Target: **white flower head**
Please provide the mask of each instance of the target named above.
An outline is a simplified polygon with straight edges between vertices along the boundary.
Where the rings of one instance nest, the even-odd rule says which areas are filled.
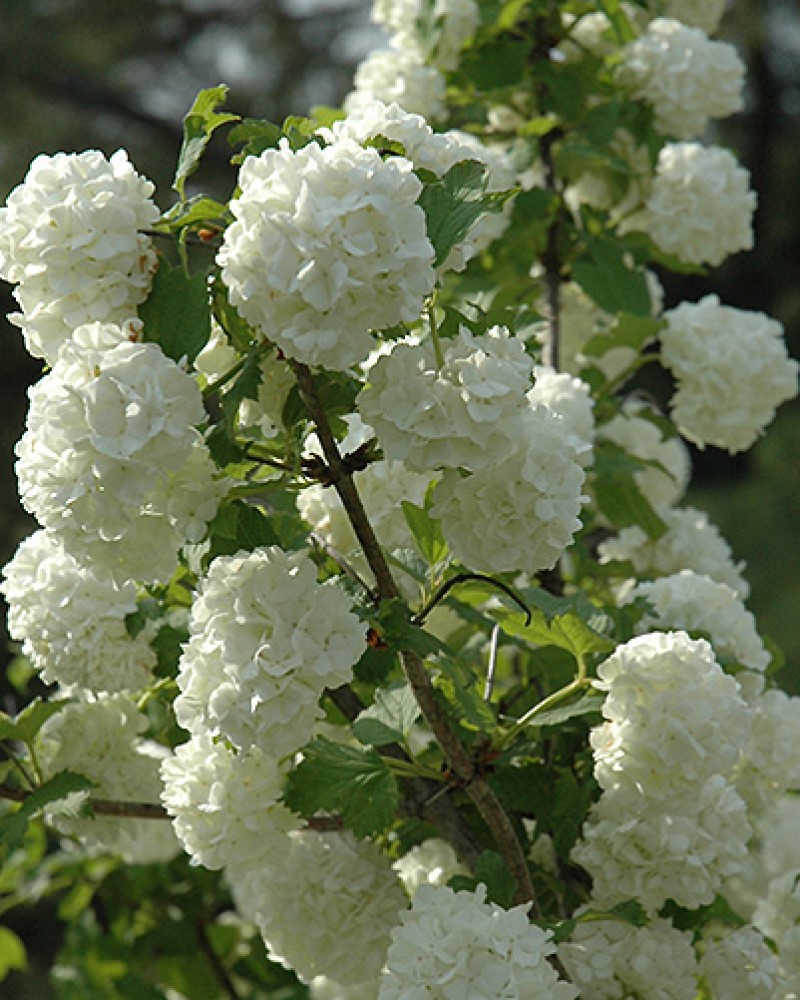
[[[493,1000],[498,997],[534,997],[549,1000],[571,1000],[579,995],[573,984],[558,980],[547,958],[556,951],[549,933],[529,922],[526,905],[506,910],[486,901],[486,888],[481,884],[474,893],[465,891],[455,892],[445,886],[424,885],[416,893],[411,909],[401,915],[401,923],[393,932],[378,995],[379,1000],[455,1000]]]
[[[344,98],[343,107],[349,113],[376,100],[389,104],[395,103],[408,112],[420,115],[426,120],[434,121],[444,116],[445,110],[446,82],[442,74],[436,67],[426,64],[414,51],[393,47],[374,50],[358,65],[354,78],[354,89]]]
[[[239,174],[240,195],[230,203],[236,220],[227,230],[217,258],[232,301],[244,317],[289,356],[303,362],[343,371],[368,356],[373,343],[370,331],[418,319],[425,297],[434,288],[433,249],[427,237],[424,213],[416,202],[422,188],[410,162],[401,157],[382,158],[375,148],[364,149],[352,140],[340,140],[322,149],[315,141],[294,152],[283,139],[279,147],[246,159]]]
[[[177,562],[177,552],[192,533],[194,541],[215,511],[220,489],[212,484],[213,468],[196,426],[206,419],[197,382],[152,343],[131,342],[128,329],[109,323],[81,325],[64,345],[52,370],[28,391],[31,400],[26,431],[17,446],[17,471],[23,504],[44,527],[59,532],[76,558],[96,560],[111,569],[117,579],[168,580]],[[178,515],[185,502],[174,497],[175,480],[183,471],[188,462],[196,482],[194,510]],[[169,515],[170,502],[176,508],[174,516]]]
[[[670,18],[657,18],[649,24],[644,34],[623,48],[618,73],[619,79],[634,98],[644,100],[654,108],[656,126],[667,136],[680,139],[691,139],[701,135],[710,119],[724,118],[742,109],[745,68],[735,48],[727,43],[709,40],[703,32]]]
[[[412,51],[421,59],[429,62],[443,70],[453,69],[458,65],[461,49],[474,32],[481,20],[477,0],[434,0],[433,4],[422,0],[374,0],[371,19],[386,28],[392,35],[392,43],[397,49]]]
[[[654,628],[696,630],[708,633],[718,654],[752,670],[764,671],[769,664],[770,658],[756,630],[755,620],[736,593],[726,584],[690,570],[683,570],[678,573],[639,583],[625,597],[625,603],[637,597],[644,597],[653,607],[653,614],[648,613],[636,624],[637,632],[647,632]]]
[[[729,151],[716,146],[704,146],[695,142],[666,143],[659,154],[655,176],[643,212],[629,223],[628,228],[642,228],[660,249],[690,264],[718,266],[732,253],[753,248],[752,220],[756,205],[756,196],[749,186],[749,174]]]
[[[708,295],[697,303],[684,303],[664,314],[668,326],[661,334],[662,360],[677,378],[677,390],[671,402],[672,415],[681,434],[701,447],[711,444],[734,453],[749,448],[773,417],[778,406],[798,394],[798,362],[788,356],[781,324],[760,312],[741,310],[721,305],[717,295]]]
[[[763,815],[768,806],[785,791],[800,791],[800,697],[793,697],[778,689],[770,689],[756,695],[752,700],[752,733],[750,741],[744,750],[742,762],[736,779],[737,789],[756,815]]]
[[[160,761],[169,753],[166,748],[140,735],[147,729],[147,720],[127,694],[117,693],[92,696],[68,705],[46,721],[39,734],[39,760],[46,779],[63,770],[71,770],[84,775],[96,784],[90,792],[95,798],[126,802],[157,803],[161,794]],[[78,836],[83,847],[91,851],[117,854],[127,863],[168,861],[178,853],[179,848],[170,824],[146,819],[99,816],[92,819],[70,818],[54,814],[50,819],[61,832]]]
[[[180,659],[178,681],[181,692],[174,703],[177,720],[187,730],[224,736],[242,751],[257,745],[278,759],[297,750],[310,738],[315,721],[323,716],[318,701],[325,687],[345,684],[365,647],[365,630],[351,610],[348,597],[335,585],[318,585],[315,566],[303,552],[287,553],[275,546],[215,559],[201,585],[190,615],[190,638]]]
[[[584,466],[591,463],[595,426],[593,411],[594,403],[589,385],[579,378],[571,376],[568,372],[559,372],[547,366],[537,365],[534,370],[534,386],[527,394],[528,399],[533,405],[540,404],[548,407],[561,417],[573,443],[576,460]]]
[[[124,619],[137,610],[137,587],[132,581],[117,583],[105,567],[81,563],[67,550],[59,536],[41,529],[23,541],[3,572],[5,578],[0,588],[9,605],[8,626],[11,637],[23,643],[22,650],[46,683],[59,683],[63,688],[79,687],[93,692],[104,691],[136,690],[148,685],[157,656],[148,643],[149,634],[144,630],[134,638],[128,634]]]
[[[274,861],[275,853],[280,851],[289,831],[298,827],[300,821],[279,803],[284,775],[275,760],[256,746],[244,753],[237,753],[221,742],[216,742],[204,731],[177,748],[161,762],[161,774],[163,782],[162,802],[172,818],[175,833],[194,864],[213,869],[231,866],[242,872],[254,870]]]
[[[699,971],[712,991],[712,995],[727,1000],[749,1000],[754,997],[776,998],[789,995],[778,991],[780,986],[789,984],[782,983],[778,960],[772,952],[760,932],[754,927],[747,925],[734,931],[710,937],[706,942],[704,952],[700,961]]]
[[[32,163],[24,182],[12,191],[0,213],[0,277],[20,285],[15,294],[23,310],[10,318],[23,329],[28,351],[52,364],[60,347],[76,326],[93,321],[123,323],[148,294],[157,259],[149,237],[140,231],[151,227],[161,214],[151,198],[155,186],[135,171],[123,149],[108,159],[96,149],[77,154],[39,155]]]
[[[422,472],[463,466],[477,471],[508,447],[509,421],[530,406],[524,394],[530,386],[533,365],[522,342],[497,326],[478,338],[462,327],[458,337],[443,343],[444,364],[438,369],[430,346],[398,343],[390,353],[379,358],[369,372],[367,387],[358,395],[357,404],[362,416],[375,430],[387,458],[405,461],[408,467]]]
[[[449,880],[457,875],[467,875],[468,871],[460,862],[453,848],[448,842],[438,838],[430,838],[413,847],[395,862],[394,866],[407,892],[412,899],[422,885],[446,885]]]

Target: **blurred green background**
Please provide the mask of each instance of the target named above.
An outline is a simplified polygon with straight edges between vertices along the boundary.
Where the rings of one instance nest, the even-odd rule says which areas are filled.
[[[354,63],[380,41],[380,33],[369,22],[369,0],[57,0],[3,0],[0,44],[0,200],[21,181],[32,158],[39,152],[127,149],[137,169],[155,181],[165,208],[181,133],[181,119],[199,89],[225,81],[231,88],[229,107],[241,114],[280,120],[289,113],[304,113],[312,103],[338,103],[349,88]],[[731,4],[719,36],[737,44],[749,67],[747,110],[724,124],[712,139],[732,146],[750,171],[759,200],[755,251],[738,255],[707,279],[670,278],[666,283],[668,306],[715,291],[727,305],[764,311],[783,322],[793,354],[800,357],[800,10],[794,0],[738,0]],[[800,694],[800,405],[785,405],[766,438],[745,455],[733,458],[713,449],[694,454],[695,478],[689,501],[708,510],[740,558],[748,562],[752,593],[750,603],[762,631],[782,645],[789,661],[781,683]],[[39,376],[39,365],[25,354],[18,331],[0,319],[3,388],[0,407],[0,565],[10,558],[18,541],[34,527],[18,504],[13,469],[13,446],[24,428],[27,386]],[[233,181],[223,141],[212,143],[198,181],[209,194],[227,199]],[[43,971],[57,942],[47,940],[52,928],[41,909],[14,915],[15,927],[29,943],[38,938],[38,965]],[[44,999],[49,993],[45,970],[37,976],[13,976],[3,984],[3,997]],[[0,703],[6,711],[16,711],[11,686],[0,683]],[[0,288],[0,313],[14,309],[9,288]],[[0,656],[5,666],[8,655],[4,623],[0,627]]]

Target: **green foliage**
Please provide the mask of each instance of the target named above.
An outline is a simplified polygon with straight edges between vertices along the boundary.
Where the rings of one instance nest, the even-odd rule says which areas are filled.
[[[188,275],[182,266],[171,267],[162,256],[148,299],[138,309],[144,324],[144,339],[158,344],[166,355],[178,362],[185,358],[191,363],[208,340],[211,328],[210,311],[207,290],[207,276],[203,273]]]
[[[186,181],[196,170],[214,131],[221,126],[240,119],[237,115],[216,110],[225,101],[228,91],[227,87],[220,85],[200,91],[184,120],[183,127],[183,138],[173,183],[173,187],[183,202]]]
[[[398,682],[376,691],[374,704],[362,712],[352,724],[351,728],[354,736],[363,744],[375,747],[384,746],[394,742],[403,743],[420,714],[419,706],[410,687],[405,682]]]
[[[10,929],[6,927],[0,927],[0,982],[2,982],[12,970],[24,970],[27,966],[27,954],[23,941]]]
[[[320,810],[340,813],[346,827],[360,838],[386,830],[393,823],[399,800],[399,790],[395,779],[384,759],[374,750],[334,743],[324,737],[317,737],[303,749],[303,760],[287,778],[285,801],[290,808],[303,815],[313,815]]]
[[[660,538],[667,529],[666,525],[640,490],[633,477],[634,473],[644,467],[644,463],[630,455],[613,442],[607,440],[596,443],[594,469],[595,473],[594,490],[599,510],[618,528],[637,525],[653,540]]]
[[[7,850],[13,850],[21,845],[29,822],[42,814],[47,807],[76,793],[87,792],[93,787],[94,783],[85,777],[70,771],[61,771],[39,785],[27,796],[16,811],[0,816],[0,845]]]

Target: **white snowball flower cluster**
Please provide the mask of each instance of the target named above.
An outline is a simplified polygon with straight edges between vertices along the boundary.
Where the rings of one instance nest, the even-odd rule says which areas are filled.
[[[593,875],[595,896],[604,906],[635,897],[650,911],[658,910],[668,898],[690,909],[711,902],[723,879],[740,869],[751,833],[744,802],[733,787],[733,773],[750,736],[750,710],[740,696],[737,682],[721,670],[707,641],[690,639],[684,631],[641,635],[620,646],[598,669],[597,687],[608,692],[602,712],[608,721],[592,731],[590,738],[595,758],[595,775],[604,793],[593,807],[583,832],[584,840],[573,850],[573,857]]]
[[[403,512],[402,500],[422,507],[430,480],[429,475],[409,470],[402,462],[395,460],[379,460],[353,474],[353,481],[358,490],[362,503],[379,542],[385,549],[412,548],[414,543]],[[302,517],[325,543],[352,560],[354,567],[360,572],[370,573],[365,557],[358,551],[359,546],[349,518],[335,490],[316,483],[298,492],[297,507]],[[338,445],[342,455],[350,454],[374,436],[371,428],[356,414],[346,416],[348,434]],[[306,439],[304,454],[322,455],[322,449],[315,434]]]
[[[657,998],[661,1000],[693,1000],[697,994],[697,963],[690,933],[678,930],[666,919],[654,918],[646,926],[636,927],[623,921],[594,919],[578,923],[567,941],[558,946],[558,955],[585,1000],[618,1000],[623,997]]]
[[[789,985],[783,983],[778,960],[768,946],[761,933],[752,926],[744,926],[734,931],[708,939],[700,963],[700,972],[711,991],[711,995],[717,1000],[749,1000],[753,997],[775,998],[776,1000],[787,995],[780,988]]]
[[[375,50],[359,63],[354,76],[354,89],[344,98],[343,109],[349,113],[376,100],[397,104],[408,112],[420,115],[426,119],[434,121],[443,117],[445,113],[446,81],[439,69],[422,61],[413,51],[391,47]]]
[[[729,545],[705,512],[692,507],[679,508],[657,507],[656,511],[667,526],[667,530],[658,540],[651,540],[639,526],[626,527],[616,535],[601,542],[598,551],[601,566],[613,561],[630,562],[637,575],[665,576],[679,572],[685,568],[726,584],[744,601],[749,595],[749,585],[743,574],[746,567],[742,561],[735,562]]]
[[[433,516],[440,519],[444,536],[453,554],[471,570],[490,573],[518,571],[531,574],[553,567],[564,552],[581,526],[579,511],[587,498],[581,491],[586,474],[575,459],[573,438],[564,420],[546,406],[532,406],[514,422],[518,436],[495,461],[464,478],[456,470],[447,470],[434,492]]]
[[[289,831],[298,827],[300,821],[277,802],[283,791],[283,773],[276,761],[256,746],[240,754],[205,733],[197,733],[161,762],[163,789],[161,799],[172,819],[175,833],[192,862],[213,870],[230,867],[238,871],[249,871],[274,861],[275,855],[285,849],[285,838]]]
[[[749,448],[773,417],[778,406],[798,394],[798,362],[788,356],[781,324],[762,313],[723,306],[716,295],[708,295],[697,303],[684,303],[664,313],[668,325],[661,334],[662,360],[677,378],[677,390],[670,404],[673,418],[681,434],[701,447],[711,444],[734,453]]]
[[[412,51],[422,60],[429,61],[443,70],[450,70],[458,65],[462,48],[472,35],[479,24],[480,16],[477,0],[435,0],[431,3],[424,0],[375,0],[372,11],[372,20],[386,28],[391,33],[393,46],[398,49]]]
[[[162,789],[159,769],[161,760],[168,752],[164,746],[140,736],[148,727],[148,721],[128,695],[117,693],[91,696],[66,706],[48,720],[40,730],[38,757],[46,779],[63,770],[70,770],[84,775],[96,784],[90,794],[96,798],[124,802],[157,803]],[[146,819],[98,816],[92,819],[74,818],[56,813],[48,817],[61,832],[79,837],[81,844],[94,851],[117,854],[127,863],[168,861],[178,853],[179,845],[169,824]]]
[[[206,417],[196,381],[162,353],[157,344],[132,342],[138,332],[135,325],[126,329],[113,324],[92,323],[77,328],[50,372],[31,388],[27,430],[17,445],[19,489],[24,506],[44,526],[61,534],[70,550],[83,561],[84,555],[109,568],[122,582],[131,578],[147,581],[166,581],[176,567],[178,550],[188,540],[196,541],[215,512],[219,489],[213,482],[214,469],[196,428]],[[182,495],[187,471],[194,487],[191,495],[176,496],[178,476]]]
[[[135,171],[124,150],[119,150],[109,159],[95,149],[75,154],[60,153],[35,158],[23,183],[12,191],[0,213],[0,277],[19,285],[14,294],[23,311],[9,318],[23,329],[28,352],[52,365],[60,347],[75,327],[93,321],[122,323],[135,312],[135,307],[147,297],[157,261],[150,239],[140,231],[153,225],[161,214],[151,198],[155,186]]]
[[[767,806],[785,791],[800,791],[800,698],[791,696],[778,689],[771,689],[759,693],[751,699],[752,711],[752,732],[736,781],[737,789],[753,811],[762,814]]]
[[[527,394],[528,400],[534,405],[540,404],[549,408],[561,417],[573,443],[575,458],[582,466],[591,465],[595,426],[593,410],[594,402],[589,385],[579,378],[571,376],[568,372],[560,372],[548,366],[537,365],[534,369],[534,386]]]
[[[645,416],[649,409],[637,400],[630,400],[624,404],[622,410],[609,421],[598,428],[598,439],[611,441],[619,446],[631,456],[644,462],[654,463],[634,472],[634,480],[643,496],[654,506],[672,506],[682,498],[688,485],[691,470],[688,451],[680,437],[664,437],[660,428]]]
[[[648,6],[653,9],[659,11],[663,10],[664,16],[678,20],[691,27],[700,29],[707,35],[712,35],[717,29],[724,13],[727,0],[667,0],[665,5],[662,0],[648,0]]]
[[[415,896],[411,909],[401,916],[401,923],[393,932],[378,995],[379,1000],[493,1000],[499,997],[520,1000],[524,997],[539,1000],[571,1000],[579,995],[572,983],[559,981],[547,958],[556,951],[550,934],[529,922],[526,905],[507,910],[486,901],[485,887],[481,884],[474,893],[465,891],[455,892],[447,887],[427,885],[420,888]]]
[[[672,18],[657,18],[648,25],[645,33],[622,49],[617,77],[633,98],[644,100],[654,108],[656,126],[666,136],[682,139],[692,139],[702,134],[710,119],[727,117],[742,109],[745,67],[734,46],[723,42],[712,41],[699,29],[689,27]]]
[[[638,597],[644,597],[653,608],[652,613],[646,613],[636,626],[637,632],[642,633],[657,629],[663,630],[676,629],[707,632],[718,655],[753,670],[763,672],[771,660],[757,632],[754,616],[748,611],[736,593],[727,585],[690,570],[683,570],[678,573],[639,583],[624,598],[625,604]]]
[[[438,838],[430,838],[413,847],[394,863],[394,869],[398,874],[409,897],[413,898],[422,885],[446,885],[449,880],[457,875],[469,875],[468,871],[460,862],[453,848],[448,842]]]
[[[257,923],[271,959],[293,969],[302,982],[308,983],[320,975],[329,976],[346,989],[376,981],[385,959],[391,931],[408,902],[390,860],[371,841],[358,841],[349,833],[321,833],[305,831],[288,834],[285,851],[262,869],[228,875],[235,901],[245,917]]]
[[[437,368],[432,346],[398,343],[390,353],[379,358],[369,372],[367,385],[356,401],[364,420],[374,428],[387,458],[404,461],[412,469],[423,472],[443,468],[467,467],[475,471],[486,466],[494,456],[507,450],[512,419],[529,406],[524,393],[530,388],[533,363],[525,351],[524,344],[501,327],[495,327],[478,338],[463,328],[455,339],[442,342],[444,364]]]
[[[753,242],[752,220],[757,198],[749,185],[749,174],[729,151],[715,146],[704,146],[695,142],[666,143],[660,152],[650,194],[643,211],[625,227],[643,229],[660,249],[690,264],[719,266],[731,253],[752,248]]]
[[[328,141],[350,139],[362,143],[380,136],[403,145],[405,157],[413,163],[415,168],[428,170],[440,177],[456,164],[463,161],[476,160],[485,166],[486,192],[494,193],[510,189],[516,181],[515,171],[507,155],[500,147],[483,143],[475,136],[455,130],[435,134],[421,115],[409,113],[396,103],[386,104],[379,100],[373,100],[351,108],[346,118],[336,122],[329,128],[321,128],[318,133]],[[454,246],[439,270],[463,270],[469,260],[501,235],[508,224],[508,216],[502,213],[485,213],[478,218],[461,241]]]
[[[157,656],[148,643],[149,634],[144,630],[133,639],[126,630],[125,618],[137,610],[137,587],[132,581],[117,583],[105,567],[81,563],[67,551],[61,538],[41,529],[23,541],[3,572],[5,579],[0,588],[9,606],[8,625],[10,637],[22,643],[22,651],[46,683],[59,683],[63,688],[79,687],[93,692],[141,689],[149,683]]]
[[[173,704],[179,724],[194,733],[205,731],[225,737],[243,751],[256,744],[276,759],[296,751],[310,738],[315,721],[324,714],[317,703],[325,687],[336,687],[351,680],[352,669],[365,648],[365,632],[344,592],[333,585],[318,585],[314,563],[302,552],[287,553],[275,546],[215,559],[200,587],[190,615],[190,637],[179,662],[178,684],[181,692]]]
[[[370,331],[418,319],[425,298],[434,289],[433,249],[427,237],[424,213],[416,201],[422,189],[409,161],[397,156],[383,160],[376,149],[364,149],[351,140],[340,140],[322,149],[315,141],[295,152],[284,139],[278,148],[245,159],[239,174],[240,195],[230,203],[236,221],[228,227],[217,259],[232,302],[243,316],[289,356],[305,363],[343,370],[366,358],[373,344]]]

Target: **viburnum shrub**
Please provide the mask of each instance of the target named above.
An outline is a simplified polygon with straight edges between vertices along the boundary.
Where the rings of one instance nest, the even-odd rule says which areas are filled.
[[[777,321],[706,297],[665,307],[659,272],[699,274],[751,245],[755,195],[731,151],[699,140],[708,123],[742,106],[743,66],[732,45],[713,40],[723,3],[375,0],[374,18],[390,33],[390,48],[371,54],[344,106],[277,124],[224,112],[225,86],[203,90],[187,115],[170,205],[162,212],[124,152],[40,155],[0,212],[0,275],[12,283],[25,345],[46,363],[16,455],[21,500],[40,525],[3,571],[11,635],[49,695],[0,720],[5,909],[54,894],[66,927],[51,978],[59,998],[336,998],[340,1000],[675,1000],[795,997],[800,989],[800,701],[779,688],[780,658],[747,609],[744,571],[706,515],[682,503],[691,472],[687,441],[738,452],[751,446],[799,382]],[[224,132],[233,150],[229,202],[194,188],[206,144]],[[0,938],[0,974],[24,960],[23,944],[7,929]],[[654,399],[638,372],[658,364],[675,391]]]

